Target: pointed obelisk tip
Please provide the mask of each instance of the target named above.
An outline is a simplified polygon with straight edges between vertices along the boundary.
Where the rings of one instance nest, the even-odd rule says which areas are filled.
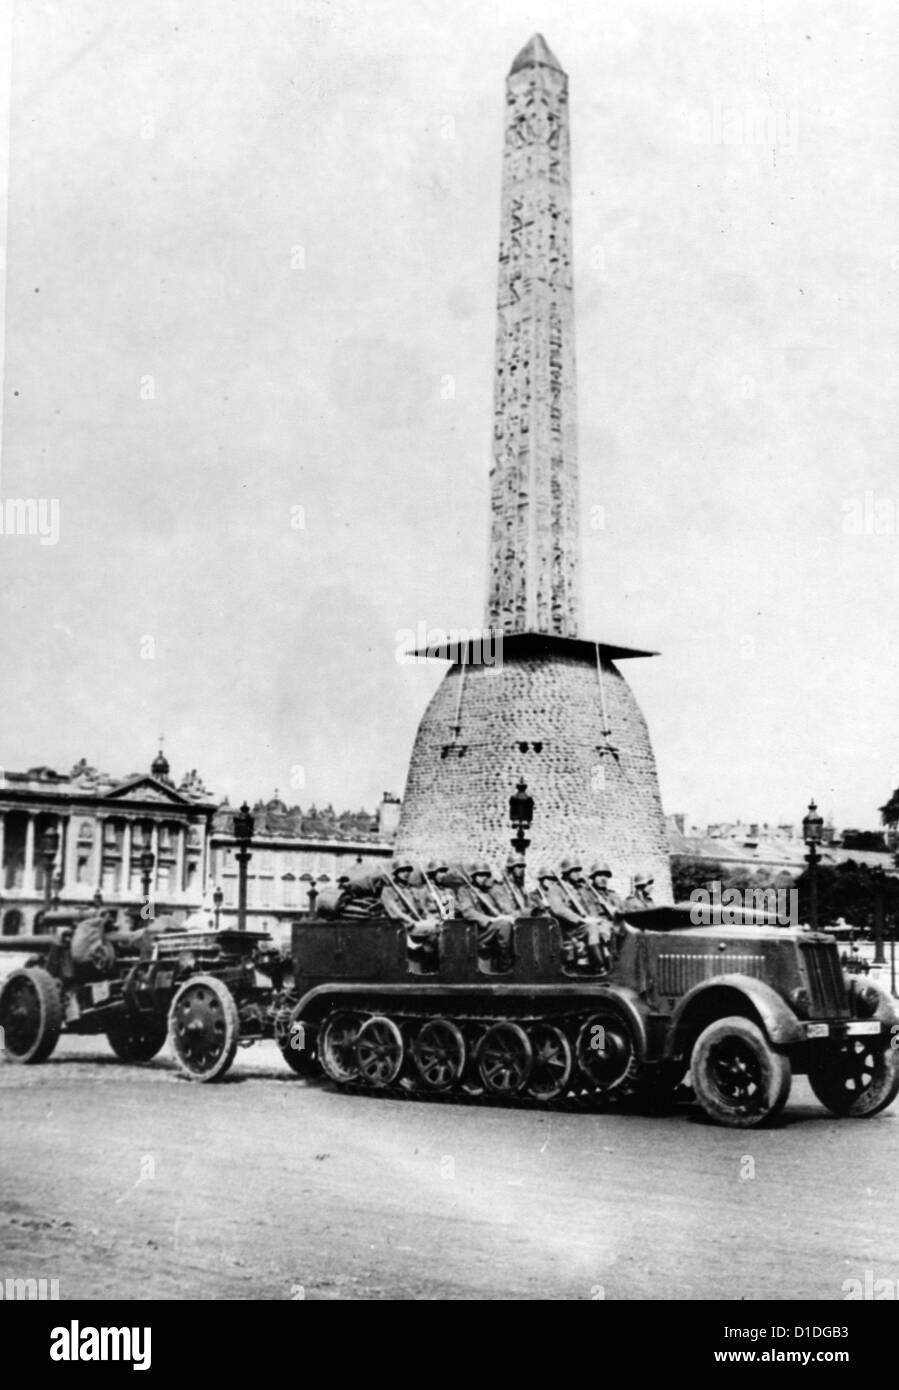
[[[564,73],[564,70],[541,34],[535,33],[521,50],[516,57],[510,69],[510,74],[530,66],[542,65]]]

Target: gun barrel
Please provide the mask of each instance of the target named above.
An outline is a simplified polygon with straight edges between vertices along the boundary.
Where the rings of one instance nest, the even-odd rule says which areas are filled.
[[[52,935],[23,935],[0,936],[0,952],[35,953],[49,950],[53,946],[58,943],[58,938]]]

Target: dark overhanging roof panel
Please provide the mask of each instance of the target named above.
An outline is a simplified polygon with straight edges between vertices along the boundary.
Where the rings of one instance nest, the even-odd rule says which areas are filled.
[[[486,630],[479,635],[474,633],[465,639],[440,642],[413,650],[409,655],[429,659],[450,661],[454,664],[493,664],[499,655],[516,658],[566,656],[577,659],[595,661],[597,645],[602,658],[609,661],[656,656],[658,652],[605,642],[540,633],[494,633]]]

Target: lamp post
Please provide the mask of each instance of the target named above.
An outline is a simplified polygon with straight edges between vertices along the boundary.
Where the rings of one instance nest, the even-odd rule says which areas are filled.
[[[220,885],[217,885],[213,893],[215,930],[218,931],[220,924],[220,915],[222,906],[224,899],[224,894]]]
[[[142,893],[145,900],[149,901],[152,877],[155,865],[155,857],[147,842],[145,843],[139,858],[139,863],[142,881]]]
[[[300,877],[301,881],[308,883],[307,897],[310,916],[315,916],[318,893],[314,877],[310,872],[304,872]]]
[[[802,822],[804,842],[808,848],[807,863],[809,867],[809,911],[811,931],[818,931],[818,921],[817,868],[819,860],[817,846],[821,844],[823,836],[823,818],[818,812],[814,799],[809,804],[808,811]]]
[[[60,895],[63,884],[63,880],[61,872],[57,870],[53,877],[53,885],[52,906],[55,911],[60,907]]]
[[[527,785],[523,779],[518,782],[516,792],[509,798],[509,811],[511,824],[516,833],[511,842],[513,850],[523,858],[532,841],[524,833],[532,826],[534,801],[527,793]]]
[[[876,865],[872,870],[874,882],[873,931],[875,950],[873,964],[885,965],[884,945],[885,901],[885,879],[884,870],[880,865]]]
[[[41,851],[44,867],[44,904],[45,910],[50,910],[53,890],[53,872],[60,841],[60,833],[57,827],[54,825],[47,828],[42,837],[41,846]]]
[[[236,852],[239,876],[238,893],[238,931],[246,931],[247,868],[251,855],[248,847],[252,840],[255,821],[245,800],[233,819],[233,833],[239,847]]]

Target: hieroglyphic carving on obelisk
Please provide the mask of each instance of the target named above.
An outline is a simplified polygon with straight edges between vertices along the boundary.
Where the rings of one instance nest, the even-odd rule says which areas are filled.
[[[491,517],[488,625],[508,633],[529,631],[577,637],[580,616],[577,433],[571,234],[570,162],[567,77],[541,35],[535,35],[515,59],[507,79],[496,350],[494,460],[491,476]]]

